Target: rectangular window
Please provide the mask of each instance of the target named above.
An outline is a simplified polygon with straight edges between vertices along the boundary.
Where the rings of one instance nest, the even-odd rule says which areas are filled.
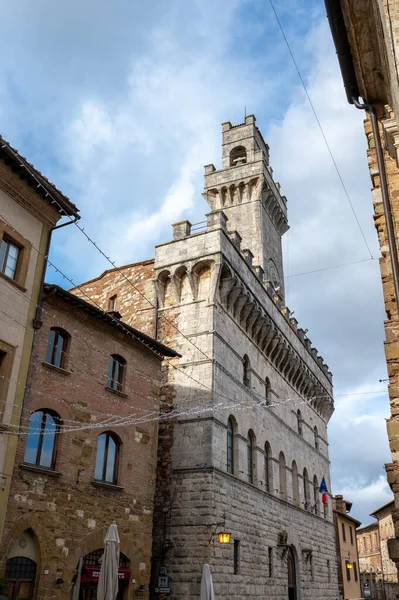
[[[346,542],[346,534],[345,527],[344,523],[341,523],[342,531],[342,536],[343,542]]]
[[[356,582],[358,581],[358,577],[357,564],[355,561],[353,564],[354,578]]]
[[[353,541],[353,529],[350,525],[349,527],[350,537],[350,542],[352,546],[354,542]]]
[[[0,248],[0,271],[12,279],[16,279],[16,274],[19,254],[21,249],[16,245],[9,239],[7,237],[3,237]]]
[[[269,578],[273,577],[273,549],[274,548],[270,547],[268,549],[268,574]]]
[[[346,569],[347,581],[350,581],[351,579],[351,570],[352,569],[348,568],[349,562],[347,559],[345,562]]]
[[[109,298],[108,305],[108,311],[115,311],[116,309],[116,302],[117,296],[115,293],[115,295]]]
[[[240,541],[235,539],[234,542],[234,574],[239,574],[240,572]]]

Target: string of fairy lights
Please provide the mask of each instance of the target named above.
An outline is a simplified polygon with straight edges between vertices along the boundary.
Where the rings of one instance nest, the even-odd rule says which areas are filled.
[[[125,426],[143,422],[143,419],[156,420],[174,419],[183,416],[190,415],[194,413],[198,415],[211,411],[228,408],[241,410],[248,405],[248,400],[232,403],[232,399],[217,391],[218,396],[227,399],[226,403],[212,404],[208,407],[203,407],[202,403],[185,411],[176,409],[165,411],[148,412],[137,418],[136,413],[120,418],[116,415],[103,413],[99,413],[108,418],[106,422],[113,418],[112,426]],[[51,193],[46,192],[52,203],[57,205],[58,209],[66,215],[85,237],[134,290],[146,300],[152,308],[156,309],[155,305],[114,262],[102,250],[98,245],[77,222],[72,219],[54,197]],[[141,343],[144,341],[125,328],[119,320],[103,310],[101,306],[78,285],[64,273],[35,247],[31,245],[32,248],[46,260],[48,265],[52,268],[88,299],[90,303],[116,321],[116,325]],[[317,399],[325,398],[332,400],[329,394],[304,399],[297,396],[279,400],[279,402],[272,404],[255,392],[245,387],[245,391],[266,408],[273,408],[289,403],[294,403],[292,407],[310,403]],[[80,429],[92,429],[104,427],[105,421],[93,424],[82,424],[80,420],[63,419],[64,422],[72,423],[75,427],[59,429],[58,433],[66,433]],[[210,362],[214,362],[192,339],[184,334],[163,312],[160,317],[164,319],[187,341],[193,346]],[[191,380],[189,384],[194,383],[209,391],[213,398],[213,390],[202,382],[196,379],[169,361],[168,365],[182,373]],[[19,425],[14,427],[21,434],[27,434],[29,427]],[[120,404],[120,400],[112,398],[108,394],[100,396],[105,400]],[[0,309],[5,314],[19,325],[25,327],[16,319]],[[37,180],[34,174],[27,166],[23,165],[37,181],[38,187],[42,184]],[[159,356],[163,356],[147,343],[144,344]],[[226,372],[235,382],[244,387],[231,373]],[[10,228],[16,231],[3,215],[0,215]],[[125,408],[133,408],[136,412],[138,407],[124,404]],[[31,412],[22,406],[13,405],[23,411]],[[20,292],[27,301],[33,302],[28,296]],[[131,389],[135,396],[140,395],[137,389]],[[43,313],[44,308],[40,305],[40,309]],[[70,407],[75,403],[67,403]],[[16,435],[13,431],[7,433]],[[41,393],[36,389],[34,393]],[[55,314],[51,317],[57,319]],[[77,384],[71,384],[78,388]],[[25,390],[29,386],[24,386]]]

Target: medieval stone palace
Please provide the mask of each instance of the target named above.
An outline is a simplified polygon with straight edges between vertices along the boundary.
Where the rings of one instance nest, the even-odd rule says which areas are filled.
[[[285,305],[282,247],[282,236],[287,230],[287,202],[273,176],[269,161],[269,149],[255,123],[255,116],[247,116],[244,123],[232,127],[229,121],[222,126],[222,169],[206,165],[204,196],[210,207],[204,226],[192,226],[188,220],[173,224],[173,240],[155,247],[155,259],[112,269],[73,290],[73,294],[90,298],[107,311],[120,315],[123,321],[179,352],[180,356],[164,360],[165,383],[161,400],[156,498],[154,512],[151,598],[158,598],[158,574],[166,574],[172,600],[198,599],[202,565],[209,562],[217,598],[236,600],[243,598],[278,600],[335,600],[338,596],[337,568],[331,498],[323,506],[319,489],[323,476],[330,491],[327,425],[334,409],[331,372]],[[231,533],[230,544],[220,544],[218,533]]]

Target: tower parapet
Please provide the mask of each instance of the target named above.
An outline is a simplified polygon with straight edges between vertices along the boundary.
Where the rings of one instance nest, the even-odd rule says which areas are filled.
[[[242,239],[242,246],[252,252],[254,264],[258,265],[264,270],[267,280],[271,281],[283,301],[284,295],[284,285],[281,237],[288,230],[287,211],[287,200],[280,192],[280,185],[273,180],[273,172],[269,163],[269,148],[256,125],[254,115],[249,115],[242,124],[234,126],[229,122],[222,124],[222,168],[217,171],[213,165],[205,165],[205,185],[204,196],[213,211],[222,209],[228,218],[230,230],[238,232]]]

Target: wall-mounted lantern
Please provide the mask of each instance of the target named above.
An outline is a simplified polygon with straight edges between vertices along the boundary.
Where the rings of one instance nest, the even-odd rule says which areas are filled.
[[[219,534],[218,532],[218,537],[220,544],[229,544],[230,542],[231,537],[231,533],[224,532],[220,532]]]

